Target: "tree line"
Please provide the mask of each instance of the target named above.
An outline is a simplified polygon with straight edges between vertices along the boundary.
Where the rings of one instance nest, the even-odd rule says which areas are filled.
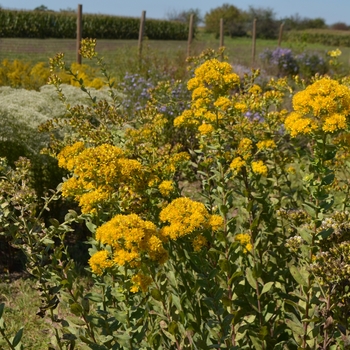
[[[323,18],[311,18],[303,17],[297,14],[278,19],[273,9],[269,8],[256,7],[250,6],[247,11],[242,10],[231,4],[226,3],[221,6],[212,9],[203,16],[202,15],[200,9],[192,9],[180,11],[173,11],[166,14],[169,20],[185,22],[189,20],[192,13],[194,16],[196,26],[203,24],[206,32],[215,34],[217,38],[220,33],[219,23],[221,18],[223,19],[224,30],[224,34],[231,37],[238,37],[251,36],[252,26],[253,19],[256,19],[256,30],[257,38],[266,39],[276,39],[278,35],[280,25],[283,23],[285,31],[294,30],[317,29],[323,29],[328,28],[340,30],[349,30],[350,28],[346,23],[339,22],[328,26]]]

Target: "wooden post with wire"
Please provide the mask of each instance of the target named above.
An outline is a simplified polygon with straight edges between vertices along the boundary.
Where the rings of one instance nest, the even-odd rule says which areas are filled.
[[[256,47],[256,17],[253,22],[252,39],[252,67],[254,67],[255,63]]]
[[[142,13],[140,23],[139,34],[138,45],[138,49],[139,61],[141,65],[142,49],[142,45],[144,34],[145,25],[146,11],[142,11]]]
[[[283,33],[284,22],[280,25],[279,36],[278,43],[278,47],[282,46],[281,45]]]
[[[76,60],[78,64],[82,64],[82,60],[80,52],[82,36],[82,6],[83,5],[79,4],[77,10],[77,28],[76,47]]]
[[[189,24],[189,31],[188,38],[187,53],[187,57],[189,57],[191,53],[191,48],[193,37],[193,30],[194,14],[192,14],[190,15]]]
[[[223,48],[224,46],[224,22],[222,17],[220,20],[220,48]],[[222,51],[221,58],[222,62],[223,60],[224,56]]]

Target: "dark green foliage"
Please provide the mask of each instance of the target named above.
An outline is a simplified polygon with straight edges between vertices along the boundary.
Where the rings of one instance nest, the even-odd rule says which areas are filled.
[[[251,30],[252,23],[256,18],[256,32],[257,38],[266,39],[276,39],[278,35],[279,21],[277,21],[276,16],[272,8],[257,8],[250,6],[247,15],[247,27],[248,31]]]
[[[2,24],[0,28],[0,37],[52,38],[76,38],[76,14],[68,12],[34,11],[13,11],[0,9],[0,20]],[[119,17],[103,15],[83,14],[83,36],[101,39],[137,39],[139,34],[140,18]],[[145,23],[145,31],[146,35],[149,39],[160,40],[187,40],[188,36],[188,23],[175,22],[147,19]]]
[[[317,18],[313,19],[307,18],[303,18],[297,14],[287,17],[286,17],[281,20],[284,24],[284,29],[288,31],[289,30],[295,30],[314,29],[322,29],[327,28],[327,26],[324,19],[322,18]]]
[[[244,28],[244,24],[245,20],[244,15],[238,8],[233,5],[227,3],[218,8],[213,9],[205,15],[205,27],[207,32],[214,33],[218,38],[220,31],[220,20],[222,17],[224,24],[224,34],[232,37],[237,36],[244,36],[246,33]]]
[[[331,30],[323,29],[311,29],[309,30],[293,30],[285,33],[284,38],[288,41],[293,42],[312,43],[316,43],[324,45],[340,47],[350,47],[350,37],[348,31]]]

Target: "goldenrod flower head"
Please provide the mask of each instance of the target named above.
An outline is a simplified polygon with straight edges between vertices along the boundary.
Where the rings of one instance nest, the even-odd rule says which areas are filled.
[[[140,259],[143,253],[147,253],[151,259],[160,263],[164,263],[167,258],[167,253],[164,248],[156,227],[152,222],[142,220],[137,214],[131,214],[127,215],[117,215],[109,221],[105,223],[96,230],[96,239],[102,243],[111,246],[113,249],[113,263],[120,266],[127,264],[135,266]]]
[[[287,173],[294,174],[296,173],[296,171],[295,167],[291,166],[288,166],[288,168],[286,170]]]
[[[300,134],[310,134],[317,129],[318,126],[315,120],[311,118],[301,116],[299,113],[293,112],[286,118],[285,122],[285,126],[286,130],[290,132],[291,136],[294,137],[298,136]]]
[[[149,286],[152,282],[152,278],[141,273],[138,273],[131,278],[132,286],[130,289],[131,292],[135,293],[139,291],[140,289],[144,292],[146,292],[147,291]]]
[[[232,106],[232,103],[230,99],[224,96],[219,96],[215,102],[214,101],[214,106],[224,111],[227,111],[228,108]]]
[[[162,181],[159,185],[158,188],[160,192],[164,197],[168,197],[174,190],[174,185],[173,181],[169,180],[164,180],[166,181]]]
[[[205,207],[202,203],[194,201],[185,197],[178,198],[173,201],[166,207],[162,210],[159,217],[161,221],[169,223],[169,226],[165,226],[162,231],[163,235],[175,240],[183,236],[188,235],[194,232],[207,227],[210,215]]]
[[[201,235],[197,235],[194,239],[192,243],[193,248],[195,252],[197,252],[201,250],[205,245],[206,247],[207,241],[205,237]]]
[[[237,151],[238,154],[242,156],[245,160],[251,157],[251,153],[253,146],[252,148],[253,143],[250,139],[246,138],[243,138],[239,143]]]
[[[242,102],[238,102],[236,103],[235,103],[234,107],[238,112],[243,113],[247,112],[248,109],[246,104]]]
[[[329,117],[325,118],[322,128],[323,131],[332,133],[339,130],[345,130],[347,126],[346,119],[346,117],[344,115],[336,113],[337,114],[334,114]]]
[[[246,161],[244,160],[240,157],[237,157],[233,159],[230,165],[230,167],[234,172],[236,175],[240,171],[242,167],[246,165]]]
[[[264,175],[262,176],[267,176],[268,170],[267,166],[263,163],[264,162],[260,160],[258,161],[254,161],[251,163],[252,169],[252,170],[255,174]]]
[[[59,167],[61,167],[71,171],[73,170],[76,164],[76,159],[75,157],[81,153],[85,148],[83,142],[77,142],[72,145],[69,145],[63,148],[59,154],[57,156],[58,163]]]
[[[194,90],[200,86],[214,88],[218,88],[226,90],[231,89],[236,86],[239,82],[239,76],[232,71],[232,67],[229,63],[225,62],[221,62],[216,59],[212,59],[205,62],[194,71],[195,77],[189,80],[188,85],[188,90]]]
[[[106,268],[113,266],[113,262],[110,259],[109,253],[105,250],[101,250],[103,251],[99,251],[92,255],[88,262],[93,273],[97,275],[102,275],[102,274]]]
[[[260,150],[272,149],[276,148],[276,145],[274,141],[272,140],[262,140],[264,141],[259,141],[257,144],[257,148]]]
[[[234,237],[236,241],[238,241],[244,248],[243,250],[245,253],[252,250],[251,237],[249,233],[241,233],[239,234],[238,234]]]
[[[256,95],[258,95],[262,93],[262,90],[260,86],[256,84],[252,85],[248,91],[248,93]]]
[[[341,55],[342,53],[340,49],[338,48],[335,50],[328,51],[328,53],[327,53],[330,57],[334,57],[335,58]]]
[[[324,77],[310,85],[304,90],[297,93],[293,98],[293,109],[301,115],[304,115],[310,113],[317,118],[320,118],[324,116],[328,116],[332,114],[339,113],[346,115],[350,113],[350,89],[337,81],[326,77]]]
[[[209,226],[211,227],[213,231],[217,231],[223,227],[224,222],[223,218],[219,215],[213,214],[215,215],[211,215],[209,219]]]
[[[204,100],[206,103],[210,102],[210,98],[212,94],[211,90],[203,86],[198,86],[200,87],[195,88],[192,93],[192,100],[195,100],[200,98]]]
[[[60,165],[73,172],[73,176],[66,181],[62,187],[62,192],[63,196],[72,196],[80,205],[83,213],[94,213],[101,204],[108,202],[113,192],[125,183],[131,184],[136,183],[136,177],[141,175],[143,171],[141,163],[136,160],[125,158],[124,151],[117,147],[109,144],[104,144],[94,148],[85,148],[82,142],[78,142],[73,145],[65,147],[57,156]]]
[[[198,128],[198,131],[203,135],[207,135],[212,133],[214,131],[214,127],[210,124],[205,123],[201,124]]]
[[[174,125],[175,127],[188,126],[195,126],[199,124],[199,122],[195,117],[194,111],[190,110],[184,110],[182,114],[174,119]]]

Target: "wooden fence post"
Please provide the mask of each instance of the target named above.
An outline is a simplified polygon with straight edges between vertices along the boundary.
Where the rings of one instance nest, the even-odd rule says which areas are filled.
[[[141,64],[142,47],[142,43],[144,35],[145,19],[146,15],[146,11],[142,11],[142,15],[141,16],[139,32],[138,47],[139,60]]]
[[[224,25],[223,18],[221,18],[220,21],[220,48],[224,47]],[[221,59],[223,62],[223,56],[224,56],[222,52]]]
[[[193,26],[194,14],[192,14],[190,15],[189,24],[189,29],[188,40],[187,53],[187,57],[189,57],[191,53],[191,46],[193,38]]]
[[[252,40],[252,67],[254,67],[255,63],[256,47],[256,17],[253,22]]]
[[[282,46],[281,45],[283,32],[284,21],[280,26],[279,35],[278,43],[278,47]]]
[[[79,4],[77,10],[77,29],[76,48],[76,60],[78,64],[82,64],[82,60],[80,52],[82,36],[82,6],[83,5]]]

